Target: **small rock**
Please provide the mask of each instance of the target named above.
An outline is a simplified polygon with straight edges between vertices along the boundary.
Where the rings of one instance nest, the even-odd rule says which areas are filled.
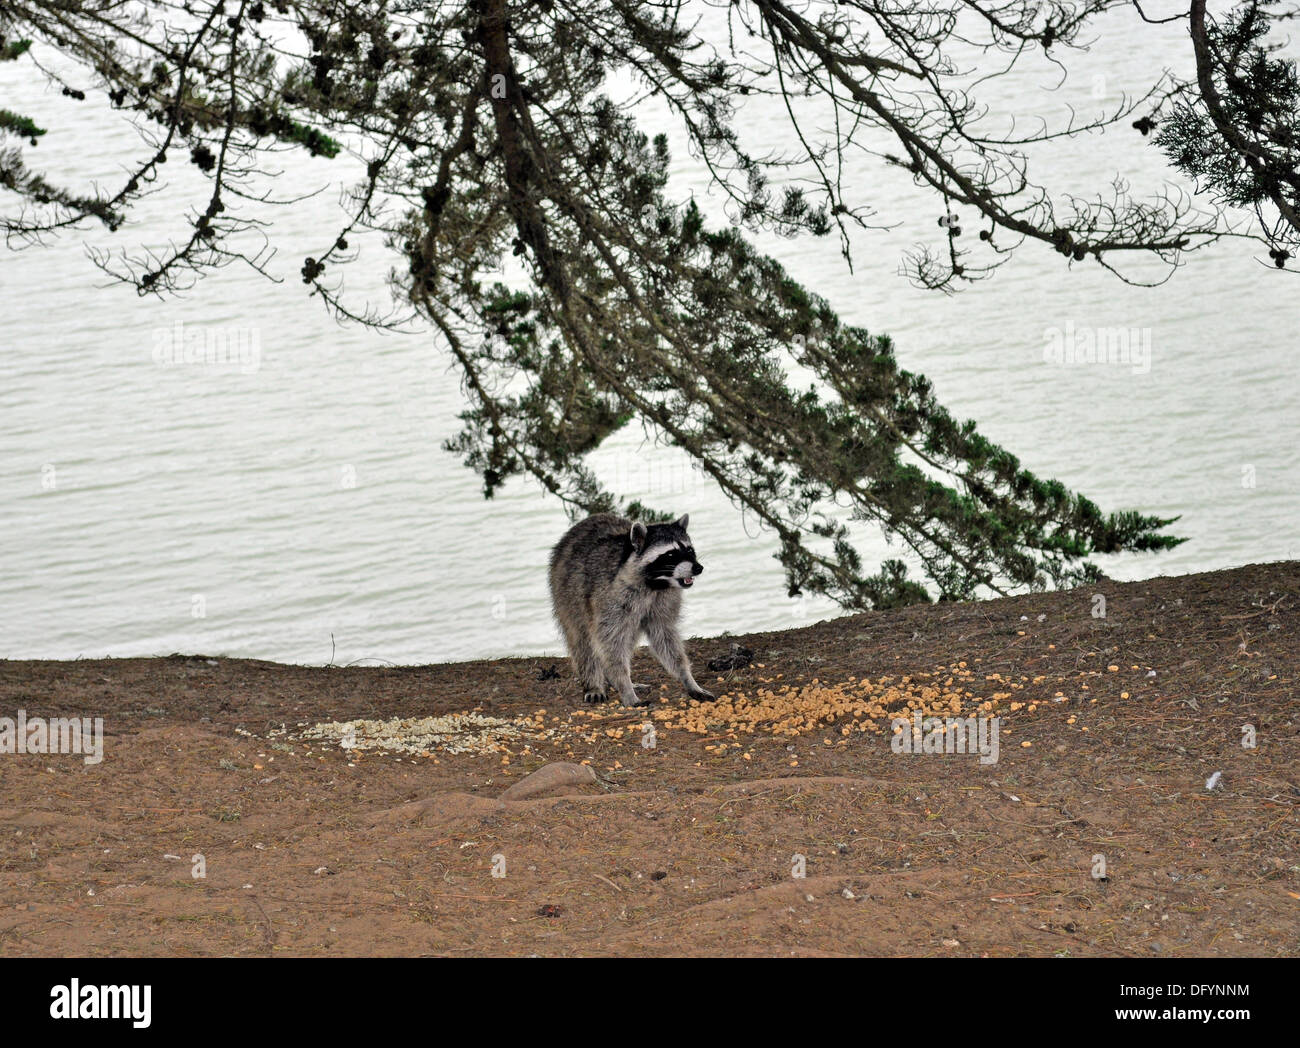
[[[590,766],[567,762],[555,762],[538,769],[503,792],[501,800],[510,801],[528,799],[582,785],[594,784],[597,780],[594,770]]]
[[[708,669],[714,672],[721,672],[745,668],[753,663],[753,651],[732,642],[729,655],[716,657],[707,663]]]

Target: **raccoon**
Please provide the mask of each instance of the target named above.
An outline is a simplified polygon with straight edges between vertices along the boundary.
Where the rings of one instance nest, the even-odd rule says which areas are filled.
[[[631,658],[639,637],[644,633],[652,651],[665,668],[682,683],[689,697],[708,701],[715,697],[696,683],[677,628],[683,590],[703,571],[687,533],[688,515],[670,524],[644,524],[607,513],[594,515],[574,525],[551,551],[549,577],[554,615],[560,625],[586,702],[604,702],[608,688],[614,688],[625,706],[639,706],[651,700],[639,697],[630,676]]]

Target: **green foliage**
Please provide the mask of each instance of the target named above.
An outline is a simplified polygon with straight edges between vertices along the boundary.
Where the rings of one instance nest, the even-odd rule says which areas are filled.
[[[0,186],[13,192],[39,205],[55,205],[78,213],[92,215],[98,218],[110,229],[115,229],[122,218],[109,202],[101,197],[89,197],[80,195],[51,184],[41,175],[27,169],[18,148],[0,149]]]
[[[1235,207],[1249,207],[1259,212],[1274,263],[1282,268],[1300,243],[1300,80],[1294,60],[1277,56],[1282,42],[1271,39],[1274,0],[1250,0],[1234,8],[1220,23],[1206,18],[1197,49],[1203,88],[1176,97],[1154,140],[1172,163],[1220,201]],[[1194,39],[1199,27],[1193,23]],[[1263,213],[1271,207],[1273,216]]]
[[[311,156],[323,156],[331,159],[337,156],[341,148],[340,142],[316,128],[304,124],[276,111],[268,111],[260,107],[256,107],[247,114],[247,128],[256,136],[271,136],[283,142],[303,146]]]
[[[824,593],[849,608],[890,607],[932,598],[898,558],[865,575],[849,531],[854,520],[881,526],[919,557],[939,599],[967,599],[981,591],[1077,584],[1097,577],[1089,554],[1168,549],[1182,540],[1159,533],[1172,521],[1130,512],[1107,515],[1057,481],[1039,479],[978,432],[973,422],[959,423],[935,400],[930,382],[897,366],[890,339],[841,323],[827,302],[790,278],[776,261],[758,253],[733,229],[710,231],[693,203],[674,209],[662,196],[669,160],[665,150],[650,147],[632,122],[599,97],[574,121],[602,128],[602,206],[599,214],[582,208],[559,187],[549,187],[573,225],[550,225],[552,257],[563,259],[563,273],[538,277],[565,290],[555,293],[460,284],[470,314],[487,321],[482,342],[461,347],[475,405],[462,416],[466,428],[447,445],[488,478],[489,492],[514,475],[532,472],[581,513],[616,507],[618,498],[598,486],[582,457],[635,416],[661,438],[688,451],[731,497],[778,533],[789,592]],[[815,372],[818,383],[801,391],[790,387],[785,372],[792,362]],[[831,507],[849,505],[849,524]],[[618,231],[636,229],[635,242]]]
[[[6,109],[0,109],[0,130],[21,137],[29,139],[34,146],[36,139],[46,134],[46,130],[37,126],[31,119]]]
[[[15,60],[30,49],[32,42],[29,38],[6,42],[0,35],[0,61]]]
[[[991,271],[1010,254],[992,235],[1047,244],[1071,261],[1140,255],[1173,263],[1191,241],[1220,235],[1166,201],[1057,199],[1027,179],[1023,145],[1057,135],[1052,128],[1008,144],[980,131],[981,108],[944,49],[958,21],[1006,66],[1038,48],[1065,51],[1101,6],[1007,0],[988,26],[967,18],[964,0],[931,0],[903,8],[839,5],[812,22],[800,6],[759,0],[726,5],[731,47],[712,48],[688,5],[617,0],[395,4],[385,0],[199,6],[182,28],[162,0],[110,5],[69,2],[0,7],[0,21],[78,61],[110,103],[147,128],[149,149],[111,199],[78,199],[25,170],[15,150],[0,153],[0,183],[32,202],[59,205],[51,222],[7,221],[7,234],[32,238],[91,214],[109,221],[160,176],[170,156],[187,156],[209,191],[185,214],[188,238],[109,270],[154,295],[233,260],[261,264],[230,244],[263,222],[237,216],[240,203],[270,196],[263,153],[283,145],[334,158],[345,141],[364,158],[364,176],[348,196],[352,214],[302,263],[302,283],[344,317],[375,322],[348,309],[334,280],[354,232],[378,231],[401,261],[391,280],[402,304],[429,323],[458,366],[468,404],[449,449],[480,475],[488,498],[514,477],[532,477],[575,513],[617,509],[643,520],[665,519],[690,508],[649,506],[645,491],[606,491],[587,462],[611,435],[636,424],[648,440],[677,447],[748,516],[775,534],[789,592],[822,593],[852,609],[1089,582],[1098,574],[1091,555],[1170,549],[1169,520],[1135,512],[1107,513],[1057,481],[1038,477],[936,401],[930,381],[899,366],[890,337],[842,322],[830,305],[753,247],[749,230],[838,238],[847,259],[850,229],[869,229],[870,208],[845,198],[844,157],[892,138],[895,158],[945,213],[962,206],[981,226],[979,238],[943,225],[943,249],[916,262],[913,279],[938,288]],[[631,78],[678,121],[735,225],[713,227],[696,205],[668,194],[669,140],[643,134],[632,111],[609,98],[610,77]],[[789,100],[791,152],[750,153],[736,131],[744,96],[759,91]],[[884,531],[923,571],[912,580],[901,556],[866,568],[853,540],[865,530]],[[1283,101],[1283,71],[1264,68],[1270,96]],[[1136,102],[1099,121],[1061,134],[1097,129],[1124,117]],[[797,115],[822,105],[822,127]]]

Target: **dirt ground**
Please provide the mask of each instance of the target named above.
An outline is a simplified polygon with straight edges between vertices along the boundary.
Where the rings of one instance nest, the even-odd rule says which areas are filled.
[[[567,663],[554,657],[397,668],[310,668],[204,656],[64,662],[0,661],[0,717],[104,717],[104,761],[30,753],[0,755],[0,955],[775,955],[1294,956],[1300,953],[1300,563],[1285,563],[977,603],[945,604],[847,617],[785,632],[690,641],[700,682],[730,696],[877,680],[875,694],[905,713],[909,687],[958,688],[976,705],[997,694],[1002,737],[996,765],[969,754],[898,754],[868,716],[715,724],[707,707],[690,708],[642,648],[633,675],[656,691],[655,718],[613,705],[583,708]],[[545,729],[489,754],[367,752],[298,738],[305,724],[361,718],[422,717],[472,710]],[[588,762],[597,780],[530,799],[501,801],[503,790],[552,761]],[[753,651],[754,665],[720,673],[703,670],[735,640]]]

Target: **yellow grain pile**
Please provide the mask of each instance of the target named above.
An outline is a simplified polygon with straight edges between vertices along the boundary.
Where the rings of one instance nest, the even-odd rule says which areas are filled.
[[[953,717],[993,713],[1030,679],[1025,676],[1013,682],[996,673],[978,680],[963,662],[931,673],[917,673],[896,678],[883,676],[873,681],[851,677],[839,682],[827,682],[815,677],[807,683],[786,683],[782,674],[759,679],[759,686],[750,693],[735,691],[723,692],[716,701],[661,708],[651,714],[662,726],[700,734],[766,734],[791,737],[832,730],[845,737],[858,732],[879,734],[890,731],[893,718],[911,718],[917,711],[923,716]]]
[[[896,719],[1026,713],[1070,700],[1064,689],[1044,698],[1045,691],[1058,685],[1095,704],[1088,681],[1122,672],[1115,663],[1102,670],[1079,670],[1067,675],[1010,676],[983,671],[962,661],[907,675],[830,681],[819,678],[788,680],[783,672],[758,677],[747,689],[725,689],[726,678],[717,678],[718,699],[710,702],[687,701],[668,685],[662,685],[658,705],[632,712],[615,701],[599,707],[566,706],[557,712],[543,708],[509,719],[485,716],[480,708],[439,717],[333,722],[272,731],[267,738],[287,736],[323,752],[340,747],[351,759],[360,760],[366,751],[438,759],[436,755],[500,756],[502,765],[510,765],[512,757],[541,755],[553,749],[571,759],[583,759],[583,747],[652,749],[650,722],[657,731],[681,731],[704,737],[706,751],[719,755],[733,751],[751,760],[750,743],[757,737],[797,738],[818,733],[826,745],[845,745],[854,734],[889,735]],[[1015,694],[1028,686],[1035,697]]]
[[[312,725],[300,724],[296,730],[272,731],[268,737],[287,736],[297,740],[338,747],[355,755],[371,750],[427,757],[436,752],[451,754],[484,754],[507,753],[521,745],[528,750],[527,739],[538,740],[550,734],[541,722],[546,710],[536,715],[511,720],[483,715],[476,710],[433,717],[325,722]]]

